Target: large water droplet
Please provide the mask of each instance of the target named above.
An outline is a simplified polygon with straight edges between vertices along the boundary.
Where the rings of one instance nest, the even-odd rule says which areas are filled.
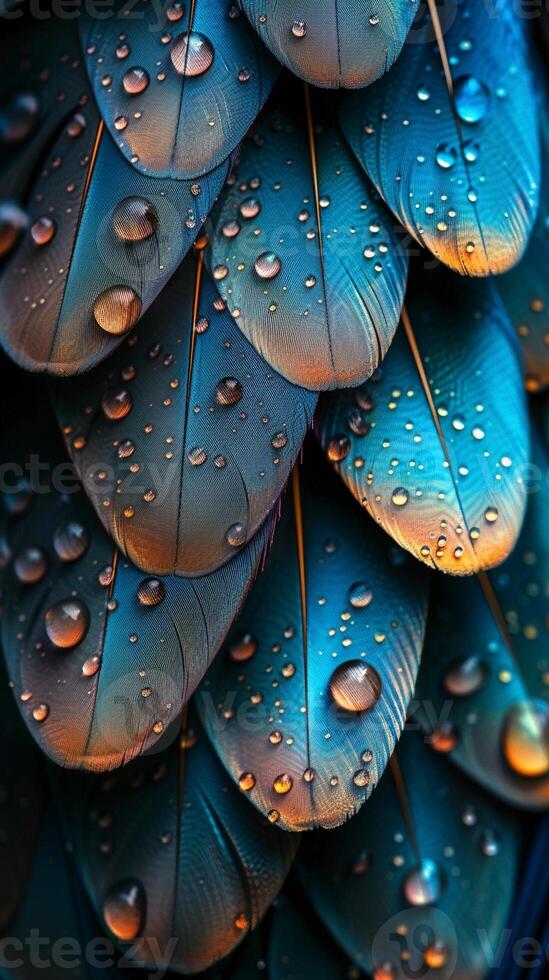
[[[293,36],[298,39],[301,39],[305,37],[307,33],[307,29],[306,24],[303,20],[294,20],[291,29]]]
[[[14,568],[15,574],[19,581],[25,584],[34,584],[42,579],[47,569],[47,556],[41,548],[32,546],[26,548],[17,555],[14,562]]]
[[[337,705],[346,711],[365,711],[371,709],[379,699],[381,692],[381,680],[376,670],[371,665],[359,660],[352,660],[337,667],[330,678],[330,692]]]
[[[525,777],[540,777],[549,773],[549,706],[541,700],[514,703],[506,715],[503,731],[503,752],[508,765],[518,774]]]
[[[489,91],[487,86],[472,75],[465,75],[458,78],[454,84],[454,94],[456,110],[461,120],[467,123],[476,124],[484,118],[489,104]]]
[[[123,78],[123,88],[128,95],[133,96],[140,94],[146,90],[149,84],[149,76],[145,69],[136,66],[129,69],[125,74]]]
[[[85,552],[89,545],[90,538],[87,529],[81,524],[75,521],[71,521],[55,530],[53,541],[55,550],[58,557],[63,561],[70,562],[79,559]]]
[[[115,335],[123,334],[133,327],[140,317],[142,308],[141,300],[135,291],[127,286],[111,286],[102,292],[97,298],[94,305],[94,316],[97,323],[105,332]]]
[[[349,599],[353,607],[358,608],[363,608],[368,606],[372,600],[373,595],[364,582],[357,582],[352,585],[349,591]]]
[[[113,214],[113,227],[118,237],[124,241],[131,242],[138,242],[146,240],[151,237],[157,232],[159,225],[158,215],[153,205],[146,198],[135,196],[130,196],[121,201],[116,207]]]
[[[481,689],[487,680],[487,666],[481,659],[475,656],[471,656],[450,665],[444,676],[443,682],[446,690],[455,697],[462,697],[470,695]]]
[[[146,904],[144,891],[142,885],[134,879],[128,879],[120,882],[110,890],[103,902],[103,917],[108,928],[117,939],[124,942],[133,941],[141,932],[144,924]]]
[[[52,644],[59,649],[71,649],[80,643],[86,635],[89,625],[89,612],[83,602],[73,598],[69,598],[56,603],[47,611],[44,618],[47,636]]]
[[[243,388],[241,382],[232,377],[227,377],[220,380],[217,385],[215,395],[216,401],[219,405],[228,406],[234,405],[241,400],[243,393]]]
[[[281,269],[281,261],[277,255],[271,252],[263,252],[256,260],[254,266],[255,271],[259,278],[267,280],[275,278],[279,273]]]
[[[161,603],[165,596],[165,587],[163,581],[154,577],[148,577],[141,581],[138,587],[138,600],[142,606],[155,606]]]
[[[396,506],[401,507],[406,505],[408,501],[409,497],[408,491],[402,487],[398,487],[393,491],[392,496],[392,503]]]
[[[178,73],[187,77],[193,77],[200,76],[210,68],[214,58],[214,50],[208,38],[197,32],[186,32],[175,39],[171,52],[171,62]]]
[[[406,876],[403,883],[403,890],[406,901],[412,906],[424,906],[432,904],[437,901],[440,895],[442,886],[440,873],[438,867],[432,860],[424,859],[411,871]]]
[[[133,401],[129,392],[125,389],[110,389],[102,397],[101,404],[104,415],[110,420],[114,421],[119,420],[127,416],[132,409]]]

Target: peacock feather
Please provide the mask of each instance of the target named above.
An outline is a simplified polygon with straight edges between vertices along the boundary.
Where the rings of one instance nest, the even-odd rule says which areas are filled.
[[[207,980],[452,980],[541,978],[547,946],[549,758],[548,302],[549,88],[547,15],[501,0],[93,0],[80,4],[0,0],[0,648],[0,978],[93,980],[195,975]]]

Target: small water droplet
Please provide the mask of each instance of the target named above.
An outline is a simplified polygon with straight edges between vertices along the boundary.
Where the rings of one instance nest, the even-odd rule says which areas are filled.
[[[126,417],[132,409],[133,401],[129,392],[125,389],[111,389],[106,391],[102,398],[101,404],[103,412],[106,418],[112,421],[116,421]]]
[[[401,507],[405,506],[408,502],[409,496],[408,491],[402,487],[398,487],[393,491],[392,496],[392,503],[396,506]]]
[[[246,772],[241,774],[239,778],[239,785],[240,789],[244,792],[249,792],[254,788],[256,780],[254,775],[250,772]]]
[[[241,399],[243,395],[243,388],[241,383],[233,377],[227,377],[220,380],[217,385],[215,393],[216,402],[220,405],[227,406],[231,406],[238,403]]]
[[[45,553],[41,548],[32,546],[24,549],[17,555],[14,561],[14,569],[17,579],[21,582],[28,585],[36,583],[42,579],[47,569],[47,558]]]
[[[55,603],[44,615],[46,633],[51,643],[59,649],[70,649],[76,646],[85,638],[89,625],[89,613],[87,607],[79,599],[69,598]]]
[[[162,580],[154,577],[149,577],[142,580],[138,587],[137,594],[140,605],[147,607],[155,606],[161,603],[165,596],[165,587]]]
[[[82,675],[85,677],[90,677],[95,675],[98,671],[100,667],[101,663],[101,658],[96,655],[90,657],[83,663],[82,668]]]
[[[352,585],[349,591],[349,599],[352,606],[356,608],[365,608],[372,602],[373,595],[364,582],[357,582]]]
[[[462,697],[474,694],[484,686],[487,678],[487,666],[479,657],[473,655],[450,665],[444,676],[443,682],[446,690],[455,697]]]
[[[41,247],[50,243],[56,234],[57,228],[55,221],[47,216],[42,216],[33,222],[31,229],[31,236],[35,244]]]
[[[342,462],[347,456],[351,447],[351,443],[349,437],[344,434],[338,434],[329,440],[326,450],[327,458],[332,462]]]
[[[90,539],[89,533],[85,527],[80,523],[76,521],[70,521],[56,529],[53,539],[53,543],[55,551],[60,560],[67,562],[77,561],[86,551],[89,545]]]
[[[234,638],[230,643],[228,647],[228,654],[231,660],[237,663],[248,661],[256,653],[258,645],[256,639],[249,633],[244,633],[239,636]]]
[[[240,523],[235,523],[228,529],[226,536],[227,543],[232,547],[239,548],[243,546],[246,542],[246,530],[244,525]]]
[[[291,32],[294,37],[298,39],[301,39],[305,37],[307,33],[307,29],[306,24],[303,20],[294,20],[291,28]]]
[[[273,788],[276,793],[280,795],[285,795],[292,789],[293,783],[292,779],[288,773],[278,774],[273,783]]]
[[[457,160],[457,153],[454,147],[444,142],[437,147],[436,156],[436,161],[439,166],[444,169],[451,169],[455,164]]]
[[[103,902],[103,916],[106,924],[111,933],[120,941],[127,942],[134,940],[141,932],[144,924],[146,903],[144,891],[142,885],[134,879],[126,879],[115,885],[109,892]]]
[[[127,286],[111,286],[104,290],[95,301],[93,310],[95,319],[99,327],[109,334],[118,335],[124,334],[136,324],[141,314],[142,306],[141,300],[135,291]]]
[[[437,901],[441,893],[441,879],[438,867],[432,860],[425,859],[406,875],[403,884],[404,897],[411,906],[424,906],[433,904]]]

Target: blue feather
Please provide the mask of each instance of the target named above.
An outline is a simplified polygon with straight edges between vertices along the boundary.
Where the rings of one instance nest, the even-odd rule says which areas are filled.
[[[242,789],[261,811],[286,830],[304,830],[315,826],[334,827],[351,817],[374,790],[404,725],[407,706],[412,694],[423,641],[427,600],[426,576],[411,571],[401,552],[393,555],[388,540],[351,505],[307,493],[302,502],[294,476],[294,507],[288,502],[265,570],[257,581],[225,647],[212,666],[196,696],[197,707],[217,753]]]
[[[274,3],[264,0],[241,0],[244,10],[264,42],[283,64],[309,83],[328,88],[357,88],[367,85],[387,71],[399,55],[416,12],[416,4],[407,0],[381,0],[374,6],[364,0],[302,0],[296,5],[295,0],[278,0]]]
[[[163,754],[143,759],[106,780],[73,777],[63,779],[63,801],[67,830],[88,895],[106,928],[121,943],[132,942],[126,953],[135,965],[166,967],[181,973],[198,973],[232,951],[261,919],[281,887],[295,855],[300,840],[271,826],[242,798],[223,771],[202,730],[192,726]]]
[[[480,276],[506,271],[521,258],[534,223],[538,204],[540,164],[536,104],[532,88],[523,25],[507,0],[496,0],[489,11],[482,0],[461,0],[440,8],[441,30],[450,79],[446,78],[430,17],[424,17],[412,34],[393,70],[366,91],[346,95],[341,105],[341,123],[346,136],[371,180],[408,232],[443,262],[462,274]],[[430,0],[429,9],[440,9]]]
[[[469,574],[499,563],[511,552],[519,533],[525,509],[524,470],[529,460],[529,428],[519,346],[493,284],[478,282],[459,282],[444,270],[418,278],[410,299],[409,310],[380,372],[358,391],[327,396],[319,406],[318,432],[324,450],[355,497],[396,541],[429,566],[456,574]]]
[[[547,457],[535,439],[528,508],[522,533],[509,559],[487,577],[460,583],[442,580],[437,583],[416,695],[423,708],[417,717],[435,742],[448,750],[451,758],[470,776],[511,804],[538,810],[549,804],[549,691],[543,671],[549,624],[549,542],[546,530],[548,494],[542,475],[547,473]],[[437,721],[447,705],[451,707],[441,727]]]
[[[253,137],[244,147],[234,180],[223,196],[215,216],[215,227],[208,258],[217,285],[240,328],[262,356],[280,373],[296,384],[316,390],[357,384],[369,377],[388,349],[397,325],[407,273],[407,260],[398,243],[390,216],[365,180],[336,130],[330,129],[311,136],[314,146],[312,158],[303,132],[275,112],[257,127]],[[315,206],[316,176],[318,180],[318,212]]]
[[[360,969],[370,972],[388,963],[396,979],[420,974],[483,980],[491,966],[491,951],[496,950],[510,913],[519,856],[518,826],[514,816],[490,799],[427,747],[419,735],[405,732],[398,746],[399,767],[386,772],[374,797],[356,818],[330,835],[316,834],[306,841],[300,856],[300,875],[313,906],[328,929]]]
[[[278,73],[278,65],[260,44],[236,5],[228,6],[226,0],[212,0],[173,5],[159,17],[158,7],[146,4],[139,17],[132,16],[133,0],[121,3],[117,16],[105,19],[87,13],[82,19],[82,40],[94,93],[106,124],[121,151],[134,168],[147,176],[168,177],[183,180],[204,176],[222,164],[238,145],[255,119],[270,92]],[[124,28],[124,38],[121,44],[119,36],[122,21]]]
[[[120,548],[137,567],[158,574],[204,575],[233,558],[237,550],[253,537],[275,504],[287,480],[316,406],[316,395],[292,385],[271,370],[250,345],[227,312],[209,279],[200,279],[201,259],[184,263],[130,339],[107,363],[79,380],[57,382],[54,393],[59,420],[77,470],[102,522]],[[107,480],[96,475],[107,470]]]
[[[165,740],[218,649],[261,562],[270,530],[269,521],[240,553],[217,572],[191,580],[174,575],[159,579],[148,577],[118,555],[118,551],[97,520],[89,503],[70,475],[70,492],[61,495],[53,491],[37,494],[28,514],[13,533],[13,557],[5,581],[5,612],[2,623],[2,637],[7,666],[22,715],[42,750],[59,765],[97,770],[115,768]],[[52,469],[54,478],[65,479],[67,463]]]

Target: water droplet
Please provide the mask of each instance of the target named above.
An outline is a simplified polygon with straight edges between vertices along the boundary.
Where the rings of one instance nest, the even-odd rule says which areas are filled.
[[[246,542],[246,530],[244,525],[240,523],[235,523],[228,529],[226,536],[227,543],[232,547],[239,548],[243,546]]]
[[[83,602],[73,598],[69,598],[58,602],[47,611],[44,618],[46,633],[51,643],[59,649],[71,649],[80,643],[86,635],[89,625],[89,612]]]
[[[494,857],[498,855],[500,851],[500,841],[492,830],[488,829],[483,834],[481,840],[481,850],[485,857]]]
[[[90,677],[95,675],[98,671],[100,667],[101,663],[101,658],[96,655],[90,657],[83,663],[82,668],[82,675],[85,677]]]
[[[259,278],[269,280],[275,278],[279,273],[281,269],[281,262],[277,255],[271,252],[263,252],[256,260],[254,264],[255,271]]]
[[[47,568],[47,558],[45,553],[41,548],[32,546],[26,548],[17,555],[14,561],[14,569],[17,579],[24,584],[35,584],[43,578]]]
[[[144,891],[142,885],[134,879],[126,879],[115,885],[109,892],[103,902],[103,915],[106,926],[117,939],[124,942],[133,941],[141,932],[144,924],[146,903]]]
[[[6,109],[0,113],[0,140],[9,143],[21,143],[29,137],[37,124],[40,113],[40,105],[35,95],[31,93],[19,93],[13,96]]]
[[[261,207],[260,203],[256,198],[248,197],[240,204],[240,213],[242,217],[248,220],[254,218],[260,213]]]
[[[437,751],[441,753],[451,752],[457,746],[459,739],[459,735],[458,730],[453,723],[447,721],[441,723],[438,727],[434,728],[429,739],[431,746]]]
[[[274,434],[271,440],[271,444],[273,448],[279,450],[285,447],[288,442],[288,438],[285,432],[281,431]]]
[[[468,163],[472,163],[476,162],[480,153],[480,146],[475,142],[471,140],[466,140],[463,145],[463,150],[465,158]]]
[[[47,216],[42,216],[32,223],[31,230],[31,236],[34,242],[38,246],[44,246],[50,243],[56,234],[57,228],[55,221]]]
[[[368,772],[364,769],[359,769],[361,770],[356,771],[353,777],[353,781],[356,786],[360,788],[366,787],[368,785],[370,777]]]
[[[398,487],[393,491],[392,496],[392,501],[394,505],[401,507],[406,505],[408,501],[409,497],[408,491],[402,487]]]
[[[126,93],[131,96],[135,96],[140,94],[146,90],[149,84],[149,76],[146,70],[138,66],[136,66],[129,69],[125,74],[123,78],[123,87]]]
[[[510,707],[505,718],[502,743],[504,756],[509,766],[521,776],[534,778],[546,775],[549,771],[549,706],[541,699],[531,701],[517,702]]]
[[[129,392],[125,389],[112,389],[105,392],[102,398],[101,404],[104,415],[110,420],[115,421],[119,420],[127,416],[131,410],[133,405],[133,401]]]
[[[89,545],[90,539],[89,533],[83,525],[76,521],[71,521],[56,529],[53,539],[54,548],[59,559],[63,561],[70,562],[77,560],[85,553]]]
[[[243,633],[230,642],[228,649],[228,653],[231,660],[238,663],[248,661],[256,653],[258,645],[256,639],[249,633]]]
[[[138,242],[146,240],[158,232],[159,222],[158,214],[151,202],[145,198],[137,196],[130,196],[118,203],[113,213],[113,225],[115,232],[120,239],[127,242]]]
[[[280,795],[285,795],[292,789],[293,781],[289,774],[283,773],[276,777],[273,783],[273,788],[276,793]]]
[[[201,466],[206,462],[207,458],[207,453],[203,447],[194,447],[189,450],[187,456],[188,460],[191,465],[196,466]]]
[[[116,118],[114,123],[116,131],[124,131],[128,124],[128,118],[122,115],[117,117]]]
[[[49,707],[46,703],[41,703],[33,709],[32,714],[34,720],[38,722],[42,722],[46,720],[49,715]]]
[[[240,789],[244,792],[249,792],[254,788],[256,780],[254,775],[250,772],[246,772],[241,774],[239,778],[239,785]]]
[[[186,32],[177,37],[172,47],[170,56],[173,66],[178,73],[187,77],[193,77],[200,76],[210,68],[214,58],[214,50],[209,40],[203,35],[197,32]]]
[[[432,860],[425,859],[411,871],[406,876],[403,883],[403,890],[406,901],[413,906],[424,906],[432,904],[438,900],[441,892],[441,879],[438,867]]]
[[[351,443],[349,437],[344,434],[336,434],[328,443],[326,453],[328,459],[332,462],[342,462],[347,456],[351,447]]]
[[[294,37],[298,39],[301,39],[305,37],[307,33],[307,29],[306,24],[303,20],[294,20],[291,28],[291,32]]]
[[[216,387],[215,395],[216,401],[219,405],[230,406],[238,403],[241,399],[243,395],[243,388],[241,383],[233,377],[227,377],[220,380]]]
[[[420,85],[417,90],[417,97],[421,102],[425,102],[429,100],[431,96],[430,89],[425,85]]]
[[[163,581],[154,577],[149,577],[142,580],[138,587],[137,594],[140,605],[148,607],[155,606],[161,603],[165,596],[165,587]]]
[[[118,335],[124,334],[136,324],[141,314],[142,306],[141,300],[135,291],[127,286],[111,286],[103,291],[96,299],[93,310],[95,319],[99,327],[109,334]]]
[[[222,233],[224,237],[229,239],[234,238],[240,233],[241,227],[238,221],[232,219],[224,223],[222,227]]]
[[[455,164],[457,160],[457,153],[454,147],[444,142],[437,147],[436,156],[436,161],[439,166],[444,169],[451,169]]]
[[[497,521],[498,517],[498,511],[496,507],[490,506],[485,511],[484,516],[485,520],[489,523],[493,523]]]
[[[465,75],[458,78],[454,83],[454,94],[456,110],[461,120],[470,124],[476,124],[484,118],[488,107],[489,99],[489,91],[486,85],[471,75]]]
[[[455,697],[462,697],[474,694],[484,686],[487,678],[487,665],[477,656],[472,655],[464,659],[450,665],[444,676],[443,682],[446,690]]]
[[[67,126],[67,134],[73,139],[78,138],[86,128],[86,118],[80,113],[76,113],[69,122]]]
[[[0,202],[0,259],[12,250],[21,234],[28,227],[28,219],[26,213],[15,203],[8,201]]]
[[[349,599],[352,606],[356,608],[363,608],[368,606],[372,600],[373,595],[364,582],[357,582],[352,585],[349,591]]]
[[[381,680],[378,673],[371,665],[359,660],[352,660],[337,667],[330,678],[330,690],[332,697],[338,706],[347,711],[363,711],[370,710],[377,702],[381,693]]]
[[[425,948],[423,952],[423,962],[428,969],[439,970],[446,965],[448,958],[447,950],[441,940],[436,940],[432,943],[429,943]]]

